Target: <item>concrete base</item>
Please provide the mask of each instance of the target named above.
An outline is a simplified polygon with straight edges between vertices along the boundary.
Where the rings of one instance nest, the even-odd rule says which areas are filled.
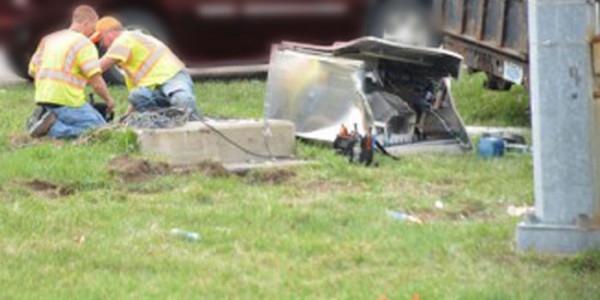
[[[471,149],[467,150],[463,149],[456,140],[435,140],[437,141],[418,142],[418,143],[387,147],[386,150],[391,154],[395,156],[406,156],[424,154],[459,154],[464,153],[467,151],[471,151]]]
[[[209,67],[192,69],[188,69],[188,71],[195,80],[221,79],[236,78],[266,78],[269,67],[269,64],[262,64],[260,65],[254,65],[226,67],[217,67],[211,68]]]
[[[471,126],[466,126],[466,130],[469,136],[478,136],[482,135],[486,133],[493,134],[510,134],[521,135],[525,136],[526,135],[531,134],[531,129],[523,127],[493,127]]]
[[[163,158],[173,165],[189,165],[196,164],[206,161],[212,161],[224,164],[231,164],[254,163],[270,159],[254,156],[239,149],[201,122],[190,122],[183,127],[168,129],[143,129],[137,130],[138,139],[142,152]],[[260,120],[227,120],[225,121],[208,121],[208,124],[215,128],[225,136],[251,152],[265,156],[272,156],[280,158],[289,158],[293,157],[295,143],[294,126],[291,122],[275,120],[269,120],[271,134],[270,138],[264,139],[264,122]]]
[[[543,253],[556,254],[574,254],[595,249],[600,249],[600,229],[590,229],[574,226],[538,223],[534,224],[529,221],[524,221],[518,225],[516,233],[517,247],[519,251],[533,251],[539,254]]]
[[[274,160],[263,161],[251,163],[235,163],[223,164],[223,167],[227,170],[232,173],[243,174],[251,170],[263,169],[276,168],[285,168],[310,164],[315,163],[311,161],[288,159],[278,159]]]

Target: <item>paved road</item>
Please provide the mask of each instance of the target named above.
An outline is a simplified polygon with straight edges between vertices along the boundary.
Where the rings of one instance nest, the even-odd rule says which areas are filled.
[[[0,48],[0,86],[5,86],[20,83],[27,82],[23,79],[16,75],[11,71],[6,53],[4,49]]]

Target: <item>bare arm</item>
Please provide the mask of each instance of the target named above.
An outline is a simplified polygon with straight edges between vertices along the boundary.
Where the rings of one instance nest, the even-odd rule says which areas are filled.
[[[111,112],[115,104],[113,99],[109,92],[106,84],[104,80],[99,73],[94,75],[89,79],[89,83],[97,94],[105,101],[107,105],[107,109]]]
[[[100,61],[100,67],[102,72],[105,72],[116,64],[117,64],[117,60],[104,56]]]
[[[42,55],[45,42],[46,41],[42,40],[35,53],[31,59],[29,64],[28,73],[31,77],[35,78],[42,58]]]

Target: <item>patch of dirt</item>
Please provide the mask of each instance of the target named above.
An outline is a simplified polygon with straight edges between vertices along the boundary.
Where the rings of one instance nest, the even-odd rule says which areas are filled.
[[[26,134],[18,134],[10,136],[9,140],[9,144],[11,149],[18,149],[49,143],[59,146],[64,145],[64,142],[60,140],[57,140],[45,137],[43,138],[33,138]]]
[[[144,195],[148,195],[160,193],[167,190],[171,190],[166,187],[157,186],[151,185],[144,185],[142,186],[136,185],[132,186],[127,186],[126,189],[127,192],[132,193]]]
[[[179,167],[173,167],[172,170],[174,174],[179,175],[187,175],[191,173],[197,172],[201,172],[208,176],[213,177],[224,177],[229,175],[229,172],[222,164],[214,162],[209,161],[205,161],[193,166]]]
[[[287,169],[275,169],[273,170],[263,170],[251,172],[247,174],[248,180],[252,183],[264,184],[277,185],[287,182],[298,175],[295,171]]]
[[[443,209],[427,208],[416,209],[413,213],[426,223],[441,221],[453,221],[457,222],[469,220],[469,221],[480,220],[490,220],[494,218],[494,215],[490,213],[489,209],[476,204],[472,205],[464,205],[464,204],[455,209],[447,207]]]
[[[10,143],[10,148],[15,149],[26,147],[32,144],[35,140],[28,135],[14,135],[9,138]]]
[[[447,211],[446,214],[449,217],[455,220],[462,220],[466,219],[471,220],[489,220],[493,218],[493,216],[490,212],[489,208],[482,203],[476,202],[474,203],[470,203],[462,206],[461,210],[455,211]]]
[[[447,181],[429,182],[419,182],[413,179],[402,178],[389,183],[387,189],[391,191],[398,191],[398,193],[413,195],[418,198],[431,198],[444,199],[453,196],[458,187],[455,183]]]
[[[229,173],[221,164],[212,162],[205,162],[191,166],[172,166],[163,162],[153,162],[146,160],[134,158],[127,155],[117,157],[110,161],[108,169],[110,174],[120,177],[121,180],[125,182],[140,182],[149,180],[157,176],[168,175],[188,175],[197,172],[202,172],[208,176],[214,177],[227,176]]]
[[[573,270],[576,272],[584,274],[587,273],[596,273],[600,272],[600,252],[588,252],[590,253],[585,253],[570,259],[570,263]]]
[[[151,162],[147,160],[137,159],[125,155],[117,157],[110,161],[109,166],[109,172],[110,174],[119,176],[124,182],[136,182],[148,180],[156,176],[169,174],[170,169],[168,164],[160,162]]]
[[[62,186],[46,181],[39,180],[35,178],[34,180],[26,181],[21,184],[26,187],[31,191],[51,198],[55,198],[68,196],[74,194],[75,190],[74,188],[66,186]]]
[[[425,223],[429,223],[444,219],[443,218],[443,215],[436,211],[432,210],[419,210],[415,215]]]

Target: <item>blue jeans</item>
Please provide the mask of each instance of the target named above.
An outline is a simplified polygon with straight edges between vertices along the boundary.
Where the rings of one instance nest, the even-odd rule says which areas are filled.
[[[186,71],[182,70],[169,80],[163,84],[153,89],[142,87],[132,90],[129,95],[128,100],[136,111],[142,112],[158,108],[174,107],[190,110],[190,121],[196,121],[201,119],[201,115],[197,107],[194,92],[194,85],[190,76]]]
[[[53,138],[75,138],[85,131],[91,129],[103,126],[107,123],[102,116],[89,104],[87,103],[78,108],[64,106],[56,108],[48,108],[56,114],[57,119],[47,135]]]

